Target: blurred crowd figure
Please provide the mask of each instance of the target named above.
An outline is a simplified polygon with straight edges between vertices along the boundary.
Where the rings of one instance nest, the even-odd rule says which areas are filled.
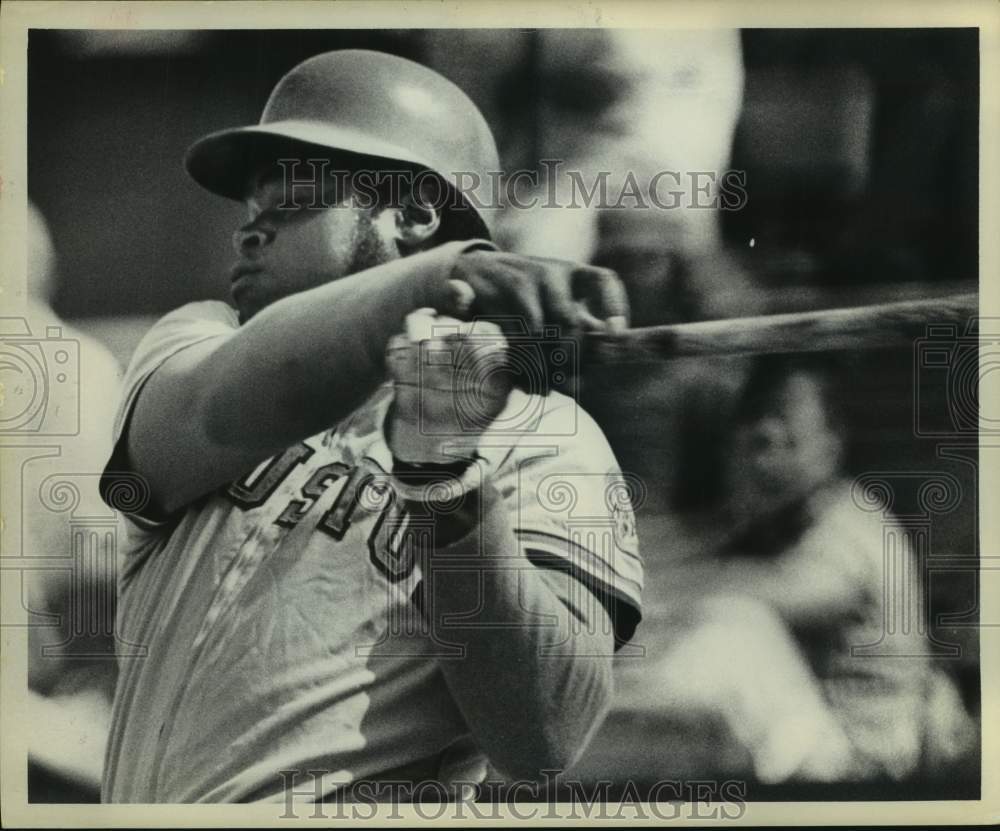
[[[770,356],[756,359],[737,405],[724,470],[726,535],[716,555],[700,565],[708,590],[695,604],[691,623],[658,660],[657,678],[667,707],[723,719],[735,740],[749,752],[756,777],[766,784],[794,779],[821,781],[901,780],[958,759],[975,747],[975,729],[950,678],[927,657],[926,633],[913,623],[906,634],[885,639],[891,606],[908,603],[916,621],[924,602],[913,552],[906,544],[891,565],[886,561],[886,519],[857,505],[843,464],[848,430],[839,405],[848,389],[827,357]],[[905,598],[899,573],[916,577],[918,592]],[[896,540],[907,539],[898,528]]]
[[[974,751],[977,732],[948,673],[924,655],[918,631],[890,646],[902,654],[854,655],[851,648],[879,643],[886,621],[885,519],[854,504],[845,457],[851,427],[840,405],[849,388],[838,381],[836,367],[823,359],[777,356],[761,358],[690,359],[637,366],[583,366],[582,402],[603,427],[624,468],[645,481],[649,497],[638,519],[653,590],[686,572],[682,584],[701,588],[705,596],[685,606],[680,592],[663,595],[678,607],[647,615],[644,640],[650,660],[622,671],[622,706],[655,707],[691,725],[693,742],[714,734],[704,725],[721,723],[737,751],[719,751],[719,760],[743,759],[759,782],[901,780],[933,771]],[[507,63],[531,63],[537,74],[537,123],[509,135],[508,156],[560,160],[590,183],[607,171],[612,194],[629,173],[645,188],[659,171],[726,171],[742,102],[744,80],[738,32],[591,31],[538,34],[531,50],[507,49]],[[506,210],[501,226],[503,244],[519,252],[591,262],[618,271],[629,295],[633,327],[768,314],[768,295],[744,266],[745,254],[722,246],[719,207],[695,207],[690,192],[675,209],[623,209],[594,205]],[[573,189],[566,175],[520,194],[521,201],[554,193],[561,204],[569,202]],[[678,554],[650,540],[677,539],[684,534],[689,551]],[[483,95],[497,83],[480,75],[471,84]],[[917,573],[911,549],[899,555]]]
[[[25,312],[30,332],[43,335],[55,326],[61,338],[77,344],[80,366],[70,368],[70,384],[49,386],[47,408],[78,411],[79,431],[75,436],[41,437],[47,455],[31,459],[22,469],[22,555],[32,558],[33,567],[23,573],[23,595],[28,612],[28,658],[29,718],[33,730],[28,754],[33,765],[40,766],[50,781],[97,796],[116,675],[114,625],[115,569],[103,567],[104,559],[74,542],[73,518],[107,515],[97,491],[97,478],[110,452],[110,431],[122,368],[104,345],[59,318],[52,308],[58,270],[56,252],[45,218],[34,204],[29,204],[27,244],[28,266]],[[64,512],[56,509],[63,506],[45,498],[43,493],[58,482],[70,482],[76,494]]]
[[[498,234],[502,246],[521,253],[588,262],[614,269],[623,280],[630,302],[633,327],[724,318],[763,312],[762,299],[736,255],[722,246],[719,183],[728,166],[743,97],[744,74],[739,30],[661,31],[595,29],[507,33],[502,58],[488,66],[461,58],[485,47],[486,33],[462,32],[455,48],[437,53],[444,69],[457,72],[469,90],[484,99],[487,116],[500,126],[501,153],[511,166],[538,167],[540,184],[516,195],[522,205],[536,203],[530,210],[512,204],[501,215]],[[745,361],[662,361],[657,365],[598,367],[582,362],[581,403],[602,425],[622,464],[649,484],[648,511],[666,510],[675,499],[696,500],[701,490],[712,491],[713,482],[696,483],[701,465],[688,463],[696,448],[715,448],[718,414],[738,391],[746,369]],[[603,175],[610,204],[588,201],[574,187],[572,173],[590,189]],[[619,206],[613,204],[631,178],[644,202],[623,197]],[[516,104],[508,103],[504,78],[511,87],[520,80]],[[681,424],[699,425],[699,434],[681,437]],[[669,207],[658,207],[648,196],[653,189]],[[624,395],[633,404],[625,412],[618,404]],[[708,191],[695,194],[698,183]]]

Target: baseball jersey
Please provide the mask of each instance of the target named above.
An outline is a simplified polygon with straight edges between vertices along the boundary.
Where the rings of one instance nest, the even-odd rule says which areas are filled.
[[[408,514],[388,478],[392,460],[381,429],[393,391],[385,385],[347,420],[288,448],[164,522],[129,514],[118,600],[118,636],[144,647],[144,657],[121,660],[101,795],[106,802],[282,801],[290,784],[297,794],[328,795],[344,785],[404,769],[415,780],[478,782],[485,774],[485,761],[444,682],[438,661],[452,653],[429,636],[412,598],[422,576],[412,548],[427,526]],[[609,610],[619,645],[630,637],[639,618],[642,569],[626,482],[600,429],[569,397],[516,392],[480,442],[530,568],[558,568],[570,584]],[[142,340],[126,373],[124,394],[113,432],[117,444],[142,383],[170,356],[205,339],[230,336],[239,326],[233,309],[215,301],[189,304],[164,317]]]

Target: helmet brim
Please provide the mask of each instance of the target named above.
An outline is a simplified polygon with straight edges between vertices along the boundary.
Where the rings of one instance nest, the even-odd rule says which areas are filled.
[[[378,158],[385,161],[380,170],[390,170],[393,162],[431,168],[427,161],[416,157],[409,151],[399,145],[326,123],[303,121],[279,121],[266,124],[223,130],[207,135],[190,146],[184,160],[186,170],[197,183],[212,193],[235,200],[242,200],[246,195],[255,175],[265,167],[283,158],[298,159],[335,159],[338,153]]]

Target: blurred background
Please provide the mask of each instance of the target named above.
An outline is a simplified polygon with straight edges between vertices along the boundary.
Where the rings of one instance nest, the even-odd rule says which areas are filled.
[[[29,243],[37,318],[61,324],[81,342],[81,447],[101,448],[102,412],[137,341],[157,317],[190,300],[226,297],[231,233],[241,223],[242,206],[210,196],[185,176],[180,160],[191,141],[212,130],[256,122],[273,84],[292,66],[312,54],[336,48],[376,48],[428,64],[456,82],[479,106],[494,130],[505,169],[541,169],[541,159],[564,159],[566,168],[649,182],[657,171],[745,173],[746,202],[736,210],[685,206],[668,211],[574,208],[504,212],[497,241],[507,249],[602,264],[618,270],[629,292],[636,326],[947,296],[977,290],[979,45],[974,29],[760,30],[679,32],[610,30],[94,31],[33,30],[29,40],[28,193],[38,212]],[[635,642],[644,652],[620,655],[618,705],[574,774],[583,780],[742,779],[755,799],[975,798],[978,794],[979,659],[976,574],[942,567],[923,586],[930,611],[913,672],[883,676],[844,706],[835,703],[828,658],[845,647],[845,627],[810,640],[789,622],[787,630],[839,723],[860,719],[861,744],[874,742],[891,721],[909,762],[863,770],[816,766],[783,776],[766,767],[757,742],[678,677],[695,676],[691,660],[719,675],[723,641],[684,640],[701,629],[721,561],[822,561],[845,565],[865,546],[883,550],[886,529],[901,534],[916,557],[978,557],[977,438],[947,392],[967,348],[959,332],[945,333],[939,345],[944,362],[923,362],[920,349],[843,354],[817,361],[688,360],[583,371],[580,395],[611,441],[623,468],[640,476],[647,487],[636,517],[647,571],[645,616]],[[116,655],[133,654],[109,634],[113,607],[93,570],[75,564],[32,586],[32,611],[38,614],[29,665],[35,706],[49,726],[32,755],[31,798],[38,801],[95,800]],[[889,483],[893,504],[853,500],[856,522],[812,499],[817,492],[858,495],[850,483],[866,473]],[[45,508],[43,527],[25,530],[31,553],[57,555],[74,529],[72,512]],[[777,497],[766,503],[740,490],[731,460],[739,448],[743,459]],[[86,638],[73,628],[67,596],[93,597]],[[872,622],[881,573],[870,578],[857,615]],[[748,516],[788,530],[787,538],[762,540]],[[925,486],[943,488],[955,498],[928,502]],[[732,686],[757,684],[746,668]],[[864,713],[884,710],[867,731]],[[760,667],[777,658],[766,643]],[[865,542],[843,542],[864,527]]]

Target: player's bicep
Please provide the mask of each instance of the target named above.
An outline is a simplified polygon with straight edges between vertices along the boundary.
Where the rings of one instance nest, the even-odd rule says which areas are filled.
[[[114,457],[108,467],[133,471],[145,479],[151,495],[151,514],[168,515],[227,481],[237,476],[259,460],[259,452],[231,446],[223,447],[209,438],[206,423],[207,400],[211,392],[211,376],[207,366],[224,337],[213,337],[184,348],[166,360],[142,382],[125,417],[124,427],[116,445]]]

